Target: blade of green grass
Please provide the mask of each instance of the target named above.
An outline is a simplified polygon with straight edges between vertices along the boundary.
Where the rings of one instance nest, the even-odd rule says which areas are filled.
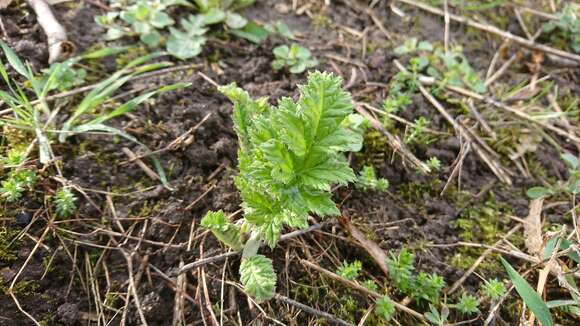
[[[539,295],[517,271],[501,256],[501,261],[505,268],[516,290],[525,303],[541,322],[543,326],[553,326],[553,320],[548,307]]]
[[[0,46],[3,50],[6,57],[9,63],[18,73],[27,78],[29,77],[28,72],[25,65],[7,44],[1,41],[0,42]]]

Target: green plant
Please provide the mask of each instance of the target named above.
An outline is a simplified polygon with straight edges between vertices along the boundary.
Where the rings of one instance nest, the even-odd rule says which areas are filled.
[[[118,11],[110,11],[105,15],[96,17],[95,20],[100,26],[107,27],[106,40],[115,40],[127,35],[138,35],[140,40],[147,45],[151,47],[156,47],[160,44],[162,36],[158,31],[176,23],[165,11],[170,7],[177,5],[192,6],[186,0],[141,0],[123,1],[116,0],[110,5]],[[117,19],[121,19],[124,24],[116,24]]]
[[[564,44],[569,44],[570,48],[576,53],[580,53],[580,19],[578,19],[578,11],[580,10],[580,6],[573,4],[569,4],[561,12],[557,14],[557,19],[550,21],[543,26],[544,32],[549,33],[557,40],[558,38],[562,39]],[[560,33],[555,33],[556,30]]]
[[[364,287],[372,291],[378,291],[378,286],[375,281],[371,280],[372,279],[368,279],[364,281],[363,280],[362,284]]]
[[[375,314],[382,318],[386,321],[390,321],[394,315],[395,313],[395,306],[393,302],[389,297],[390,296],[386,295],[378,299],[376,303]]]
[[[443,84],[447,83],[451,85],[461,87],[466,86],[472,90],[479,93],[485,93],[487,89],[484,82],[480,78],[475,70],[470,65],[468,60],[463,53],[461,47],[457,47],[446,53],[441,49],[436,50],[430,62],[431,67],[427,69],[427,73],[432,76],[443,80]]]
[[[242,243],[243,251],[242,264],[247,268],[240,269],[241,279],[248,293],[260,301],[271,298],[274,294],[272,285],[276,278],[270,261],[257,253],[262,241],[273,248],[278,241],[283,227],[306,228],[309,214],[316,214],[320,216],[339,215],[340,212],[331,198],[331,186],[335,184],[343,185],[355,180],[355,175],[342,152],[360,150],[363,136],[342,124],[353,111],[350,95],[341,89],[341,79],[329,73],[314,72],[309,74],[307,84],[299,87],[300,96],[297,103],[286,97],[279,101],[277,108],[270,107],[265,97],[254,101],[246,92],[232,84],[219,88],[234,104],[233,118],[235,130],[239,139],[239,149],[238,153],[239,175],[234,179],[243,201],[244,218],[238,222],[239,230],[229,221],[221,221],[221,228],[214,227],[212,211],[201,220],[218,238],[225,238],[224,231],[236,230],[227,237],[235,236],[235,244]],[[272,281],[264,285],[253,283],[265,279]],[[260,274],[253,276],[246,273]]]
[[[405,135],[404,142],[408,144],[413,143],[423,144],[425,145],[429,143],[430,141],[429,137],[425,131],[431,122],[426,118],[422,116],[414,121],[414,125],[411,128],[409,132]]]
[[[425,300],[434,303],[438,302],[440,293],[445,285],[443,278],[435,273],[430,274],[423,272],[413,276],[414,266],[414,255],[409,252],[406,248],[402,248],[397,256],[392,253],[386,262],[389,270],[389,276],[392,281],[399,292],[408,295],[417,301]]]
[[[465,293],[463,293],[458,303],[456,304],[450,305],[450,307],[452,307],[456,309],[462,314],[467,315],[477,313],[479,312],[479,302],[475,296]]]
[[[248,20],[234,11],[253,4],[256,0],[194,0],[201,14],[200,15],[206,24],[208,25],[220,23],[225,23],[225,25],[233,29],[240,29],[244,27],[248,24]]]
[[[403,293],[410,293],[412,286],[412,281],[414,268],[413,264],[414,260],[414,255],[407,250],[406,248],[402,248],[398,255],[394,255],[391,251],[390,256],[392,256],[386,260],[389,272],[389,276],[392,281],[397,289]]]
[[[454,86],[464,87],[465,86],[478,93],[483,93],[487,90],[485,84],[471,66],[465,56],[461,47],[456,47],[448,51],[446,51],[440,47],[434,47],[431,43],[424,41],[419,42],[415,37],[407,40],[404,44],[395,49],[396,54],[401,55],[419,52],[419,56],[413,57],[409,60],[408,68],[415,74],[424,71],[429,75],[441,79],[443,84],[449,83]]]
[[[404,44],[394,49],[395,54],[400,55],[411,53],[417,51],[425,51],[429,52],[433,51],[433,46],[430,42],[426,41],[421,41],[419,42],[417,38],[408,38],[404,43]]]
[[[568,193],[574,195],[580,193],[580,160],[575,156],[567,152],[560,155],[562,159],[566,164],[570,175],[568,180],[564,182],[559,181],[550,187],[543,187],[539,186],[528,189],[526,193],[529,198],[533,199],[551,196],[563,193]]]
[[[430,307],[430,311],[424,314],[425,318],[429,321],[435,325],[440,326],[442,326],[446,324],[449,316],[449,310],[447,306],[443,305],[443,306],[440,313],[434,305],[430,304],[429,307]]]
[[[14,202],[21,198],[23,194],[26,189],[30,189],[36,183],[37,179],[36,172],[29,170],[17,170],[15,169],[8,173],[8,178],[1,182],[0,191],[0,197],[4,198],[7,202]]]
[[[366,191],[370,190],[383,192],[387,190],[389,186],[388,180],[383,178],[377,178],[374,168],[371,166],[364,166],[360,172],[355,184],[356,187]]]
[[[445,286],[445,282],[443,278],[435,273],[429,274],[424,272],[420,272],[414,279],[412,285],[412,291],[408,294],[417,300],[425,300],[430,302],[435,303],[439,300],[440,293],[444,286]]]
[[[73,59],[69,59],[63,62],[54,63],[48,68],[42,70],[41,83],[47,83],[49,78],[54,74],[55,74],[54,78],[56,82],[51,84],[51,88],[56,89],[62,92],[72,89],[85,83],[85,79],[87,76],[86,70],[82,68],[76,68],[75,65],[81,58],[75,58]]]
[[[355,280],[359,275],[362,269],[362,264],[360,261],[356,260],[350,263],[346,262],[343,262],[341,266],[339,266],[336,272],[339,275],[349,280]]]
[[[201,52],[202,48],[206,41],[206,39],[203,35],[208,31],[207,30],[203,17],[191,15],[186,19],[181,19],[181,26],[183,30],[179,30],[171,27],[170,30],[171,35],[170,36],[167,43],[167,49],[169,53],[182,60],[188,59],[196,56]]]
[[[54,197],[54,201],[56,208],[56,213],[59,217],[63,218],[67,218],[71,216],[77,208],[75,203],[77,199],[73,192],[72,192],[70,188],[64,187],[57,191]]]
[[[493,302],[495,302],[501,298],[507,291],[505,287],[504,283],[496,279],[492,279],[490,280],[484,280],[484,284],[481,287],[481,291],[483,295]]]
[[[436,157],[432,157],[428,159],[426,163],[432,171],[439,171],[441,168],[441,164],[440,160]]]
[[[287,67],[291,73],[296,74],[302,73],[307,69],[318,65],[318,61],[312,57],[310,50],[295,43],[293,43],[289,48],[288,45],[281,45],[274,48],[273,51],[275,58],[272,62],[272,68],[275,70],[279,70],[285,67]]]

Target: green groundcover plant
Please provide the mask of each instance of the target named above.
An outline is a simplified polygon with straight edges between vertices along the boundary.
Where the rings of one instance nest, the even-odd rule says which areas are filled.
[[[309,215],[328,216],[340,215],[340,211],[332,200],[331,186],[344,185],[357,179],[343,152],[360,150],[362,143],[362,134],[348,128],[349,115],[354,111],[350,94],[341,89],[341,79],[329,73],[314,72],[309,74],[307,84],[299,86],[300,96],[297,103],[286,97],[279,101],[276,109],[267,103],[267,98],[253,99],[243,90],[233,84],[219,88],[234,104],[233,121],[239,140],[239,174],[234,181],[241,195],[244,217],[235,223],[230,221],[222,211],[208,213],[202,220],[202,225],[211,230],[216,237],[234,250],[244,250],[240,269],[240,278],[246,292],[262,302],[274,296],[276,277],[271,260],[257,253],[262,241],[274,249],[284,227],[307,228]]]

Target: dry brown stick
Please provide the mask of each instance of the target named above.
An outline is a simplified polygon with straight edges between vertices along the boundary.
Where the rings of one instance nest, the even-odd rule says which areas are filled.
[[[59,60],[64,53],[71,52],[74,48],[73,44],[68,41],[65,29],[58,21],[55,17],[50,7],[46,1],[42,0],[26,0],[35,13],[39,24],[46,34],[49,53],[48,63],[50,64]]]
[[[468,18],[453,14],[449,14],[449,18],[455,21],[499,36],[508,39],[525,47],[575,61],[580,63],[580,55],[579,55],[556,49],[546,45],[538,43],[502,30],[494,26],[478,22]],[[436,15],[445,16],[445,12],[429,5],[412,0],[396,0],[398,1],[424,10]]]
[[[320,318],[326,319],[334,325],[353,326],[353,324],[347,322],[326,312],[322,311],[306,305],[294,300],[280,294],[276,294],[274,298],[278,300],[295,307],[305,312]]]
[[[413,167],[418,169],[424,173],[428,173],[432,171],[429,166],[420,160],[408,150],[400,140],[386,130],[380,122],[378,121],[359,105],[355,105],[356,111],[368,119],[371,124],[374,128],[382,133],[387,139],[388,144],[390,145],[395,152],[399,152],[405,160],[409,162]]]
[[[127,264],[127,268],[129,279],[128,292],[130,292],[138,312],[139,317],[142,325],[148,326],[148,324],[143,312],[139,297],[137,292],[137,288],[135,282],[133,274],[133,265],[132,261],[135,251],[132,252],[132,254],[128,254],[125,250],[120,250],[125,258]]]
[[[361,285],[345,278],[326,269],[305,259],[301,259],[300,262],[304,265],[317,271],[335,280],[345,284],[352,288],[364,293],[377,299],[384,296]],[[426,323],[426,319],[423,315],[400,303],[393,301],[395,307],[399,310],[407,313],[417,318]]]
[[[205,301],[205,307],[208,311],[210,315],[213,326],[218,326],[219,324],[213,310],[211,299],[210,300],[207,284],[205,273],[205,269],[203,265],[198,268],[198,282],[202,283],[204,297]],[[200,244],[199,250],[200,254],[200,258],[204,258],[204,245],[206,237],[204,237]],[[199,308],[202,309],[202,307]]]
[[[473,99],[468,99],[467,101],[467,105],[469,109],[472,114],[481,125],[481,126],[486,132],[493,140],[497,140],[497,135],[489,125],[487,122],[481,115],[473,103]]]
[[[196,204],[200,201],[216,187],[216,184],[214,183],[205,191],[187,206],[185,209],[187,211],[191,210]]]
[[[146,165],[143,161],[138,158],[136,154],[132,152],[129,148],[123,147],[122,150],[125,155],[131,160],[135,161],[138,166],[144,171],[147,176],[153,180],[157,181],[161,180],[160,179],[159,175]]]
[[[463,274],[461,278],[456,281],[449,289],[446,293],[451,294],[457,290],[464,282],[468,276],[472,274],[475,270],[483,261],[487,256],[493,252],[493,248],[488,248],[482,253],[467,271]],[[499,240],[492,246],[495,247],[499,246],[503,241],[503,240],[508,238],[516,232],[521,228],[522,224],[518,224],[514,227]]]

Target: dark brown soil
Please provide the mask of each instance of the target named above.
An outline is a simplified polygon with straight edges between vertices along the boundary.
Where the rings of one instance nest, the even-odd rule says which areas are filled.
[[[198,226],[201,218],[209,209],[233,212],[239,209],[240,200],[232,180],[236,172],[237,142],[230,117],[231,104],[195,71],[184,71],[159,78],[139,81],[128,85],[125,90],[177,82],[192,82],[192,87],[163,95],[128,116],[113,122],[154,150],[163,148],[197,124],[209,113],[209,117],[195,132],[191,144],[158,156],[167,173],[173,192],[163,188],[127,159],[121,148],[126,147],[139,154],[143,150],[129,142],[102,136],[77,136],[53,149],[62,157],[63,175],[87,192],[79,200],[78,222],[59,224],[59,228],[78,232],[73,234],[60,230],[50,233],[19,275],[18,281],[30,281],[29,285],[16,295],[23,310],[48,325],[83,325],[101,318],[95,311],[94,291],[111,296],[110,309],[104,314],[113,326],[123,319],[112,310],[124,308],[124,293],[128,280],[127,263],[120,250],[133,254],[133,268],[141,277],[137,290],[145,316],[150,325],[168,325],[172,319],[175,300],[174,284],[163,277],[183,264],[225,252],[225,248]],[[379,176],[389,179],[391,185],[387,193],[363,192],[352,187],[337,190],[335,197],[343,213],[387,251],[396,252],[404,246],[414,249],[417,269],[441,274],[450,285],[463,275],[464,270],[451,263],[451,259],[462,247],[435,247],[430,245],[464,241],[484,242],[476,233],[473,239],[463,239],[457,220],[466,217],[469,210],[492,206],[498,233],[491,236],[496,240],[516,224],[506,216],[526,217],[529,203],[524,191],[538,182],[514,171],[514,186],[501,185],[495,176],[475,154],[469,154],[463,165],[460,190],[455,180],[444,196],[440,194],[451,173],[451,166],[459,153],[461,144],[452,129],[433,107],[420,96],[414,96],[412,105],[400,116],[411,121],[423,115],[431,120],[430,128],[447,133],[431,144],[414,146],[412,150],[422,161],[437,155],[443,166],[442,172],[426,176],[403,164],[387,145],[368,137],[362,154],[353,155],[353,167],[357,170],[372,159]],[[315,16],[297,15],[290,10],[292,1],[260,1],[243,13],[262,22],[284,20],[321,62],[317,69],[332,71],[343,76],[354,99],[380,107],[389,89],[368,82],[387,84],[395,73],[393,43],[374,24],[370,17],[349,2],[337,1],[327,8],[313,2],[309,10]],[[338,224],[330,223],[321,230],[281,244],[276,250],[262,249],[265,254],[274,259],[279,278],[277,291],[318,309],[338,314],[341,295],[354,297],[359,305],[351,317],[358,322],[372,301],[305,269],[298,259],[314,259],[322,266],[334,272],[337,262],[363,260],[366,275],[386,284],[386,278],[365,251],[356,244]],[[305,76],[271,71],[272,48],[286,41],[276,35],[259,45],[221,35],[208,42],[201,55],[191,62],[200,64],[200,71],[220,84],[235,82],[254,96],[269,96],[272,102],[283,96],[296,97],[296,85],[304,82]],[[45,66],[47,52],[43,35],[31,14],[22,6],[13,6],[2,12],[8,44],[38,69]],[[391,12],[386,4],[380,4],[374,9],[389,32],[401,41],[409,35],[440,43],[443,32],[442,20],[419,11],[406,10],[411,20],[406,22]],[[57,5],[57,13],[80,52],[100,42],[103,31],[92,20],[102,10],[87,3]],[[451,38],[464,48],[475,70],[484,71],[500,43],[498,39],[468,32],[463,26],[453,24]],[[201,272],[196,269],[187,274],[187,293],[194,301],[184,300],[185,320],[193,325],[211,323],[202,305],[206,304]],[[249,325],[256,319],[271,323],[248,305],[246,297],[233,287],[226,285],[224,307],[226,323]],[[223,268],[227,279],[237,281],[238,258],[204,266],[207,292],[212,304],[220,306]],[[535,161],[548,179],[565,179],[567,172],[554,149],[545,141],[528,159]],[[27,233],[38,237],[46,227],[46,218],[42,218],[42,192],[57,189],[57,183],[47,177],[22,208],[37,218]],[[269,316],[289,324],[304,325],[317,322],[302,312],[295,320],[296,309],[274,300],[262,305]],[[27,325],[31,323],[16,307],[11,297],[0,291],[0,325]],[[17,273],[36,243],[25,237],[20,241],[15,260],[8,263],[0,261],[1,273]],[[142,237],[146,242],[124,238],[95,230],[112,222],[113,215],[136,237]],[[362,31],[368,28],[367,38],[374,48],[362,57],[361,42],[340,27]],[[519,317],[512,303],[502,308],[501,316],[509,324],[516,323]],[[314,296],[307,286],[319,287],[332,286],[329,302]],[[557,222],[569,208],[567,204],[546,211],[548,220]],[[8,206],[3,228],[21,229],[10,221],[22,207]],[[484,277],[506,278],[502,271],[492,266],[481,271]],[[134,305],[130,303],[127,325],[139,325],[140,320]],[[481,280],[472,274],[463,287],[476,292]],[[526,70],[523,65],[504,78],[517,78],[516,72]],[[463,113],[460,109],[448,104],[455,117]],[[107,201],[107,190],[115,209],[114,215]],[[405,126],[397,124],[396,129],[402,135]],[[522,261],[510,260],[515,267]],[[330,59],[329,54],[345,60]],[[97,246],[110,246],[110,251]]]

